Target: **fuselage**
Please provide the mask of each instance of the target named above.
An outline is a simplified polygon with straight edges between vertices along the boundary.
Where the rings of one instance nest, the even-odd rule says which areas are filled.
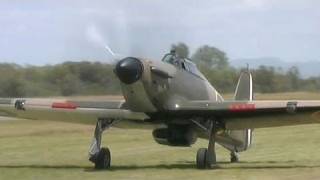
[[[138,58],[128,57],[118,62],[115,72],[120,80],[122,91],[128,107],[132,111],[149,113],[162,112],[171,109],[178,108],[179,104],[186,101],[224,101],[220,95],[216,90],[198,70],[195,64],[188,60],[180,58],[174,63],[170,63],[163,60],[161,61],[154,61]]]

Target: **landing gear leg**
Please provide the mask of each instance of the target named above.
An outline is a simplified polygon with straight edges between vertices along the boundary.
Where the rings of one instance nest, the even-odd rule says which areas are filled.
[[[93,139],[91,145],[89,149],[89,160],[95,164],[95,169],[106,169],[110,168],[111,160],[111,154],[109,149],[107,148],[101,148],[101,143],[102,135],[103,131],[104,131],[110,127],[116,121],[113,119],[98,119],[98,121],[97,121]]]
[[[236,151],[232,151],[230,154],[230,159],[231,163],[234,163],[239,162],[239,155]]]
[[[215,139],[216,131],[216,126],[215,121],[211,121],[209,131],[209,141],[208,148],[200,148],[197,153],[197,159],[196,157],[197,167],[199,169],[206,169],[215,168],[216,166],[216,158],[215,145],[216,137]]]

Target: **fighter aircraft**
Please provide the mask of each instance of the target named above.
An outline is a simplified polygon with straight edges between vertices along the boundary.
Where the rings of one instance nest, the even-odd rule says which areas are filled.
[[[145,125],[154,125],[152,135],[157,143],[170,146],[190,146],[196,142],[197,138],[208,139],[208,147],[199,149],[196,155],[196,166],[200,169],[207,169],[217,167],[215,147],[216,142],[230,151],[231,162],[239,162],[239,153],[248,149],[251,145],[253,137],[253,129],[260,128],[315,123],[319,123],[320,101],[299,101],[295,100],[281,101],[254,101],[252,76],[249,69],[242,71],[236,87],[233,100],[225,100],[198,69],[196,65],[189,59],[179,57],[175,52],[170,52],[164,56],[161,61],[152,61],[148,59],[132,57],[126,57],[116,63],[114,71],[120,82],[124,100],[106,105],[100,102],[89,101],[91,102],[55,100],[51,102],[36,101],[32,99],[9,99],[1,101],[0,110],[1,114],[21,118],[56,120],[87,121],[96,121],[96,126],[92,143],[89,150],[89,160],[94,163],[97,169],[110,169],[111,161],[110,149],[101,147],[102,133],[112,126],[121,126],[121,123],[129,123],[125,127],[141,128]]]

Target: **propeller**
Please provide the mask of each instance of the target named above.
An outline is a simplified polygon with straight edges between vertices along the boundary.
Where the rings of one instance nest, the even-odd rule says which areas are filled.
[[[110,54],[112,58],[112,62],[109,64],[116,64],[121,59],[125,57],[126,56],[120,55],[122,54],[114,53],[114,52],[110,47],[108,44],[106,39],[102,34],[98,27],[94,24],[91,24],[87,27],[86,32],[86,37],[88,41],[97,46],[106,50],[107,50],[108,54]]]
[[[108,45],[105,45],[104,47],[106,51],[107,49],[107,51],[112,57],[112,63],[115,64],[121,60],[122,59],[126,57],[127,56],[125,56],[121,54],[115,53],[114,52]]]
[[[121,81],[126,84],[131,84],[137,81],[141,78],[143,71],[144,68],[142,63],[139,59],[131,57],[126,57],[120,54],[114,53],[114,52],[106,42],[105,39],[95,25],[92,25],[88,27],[87,32],[87,36],[88,40],[97,45],[104,48],[112,57],[112,63],[115,67],[114,72],[120,80]]]

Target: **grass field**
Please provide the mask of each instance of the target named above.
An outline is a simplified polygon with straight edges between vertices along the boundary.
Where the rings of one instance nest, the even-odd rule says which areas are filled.
[[[201,170],[195,169],[195,156],[198,148],[207,146],[207,141],[199,140],[192,148],[173,148],[159,145],[155,143],[149,130],[130,130],[114,128],[104,134],[103,144],[109,146],[112,152],[112,169],[107,171],[97,171],[93,169],[93,165],[87,160],[87,151],[93,132],[94,126],[88,125],[48,121],[17,120],[6,118],[0,118],[0,179],[42,179],[115,179],[201,179],[242,179],[246,180],[255,179],[320,179],[320,125],[310,125],[291,127],[260,129],[255,130],[255,134],[253,146],[250,150],[241,154],[240,163],[230,165],[228,152],[218,146],[217,157],[219,168],[214,170]],[[295,99],[303,99],[296,94],[290,94]],[[261,99],[267,99],[263,95],[259,95]],[[274,95],[281,97],[287,97],[287,95]]]

